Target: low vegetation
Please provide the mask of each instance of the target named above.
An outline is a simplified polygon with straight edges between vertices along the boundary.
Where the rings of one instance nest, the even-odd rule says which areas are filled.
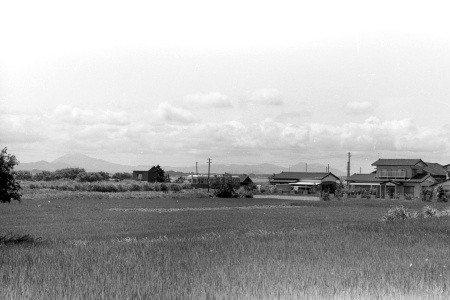
[[[112,181],[90,182],[81,182],[70,180],[57,180],[53,181],[31,182],[24,182],[23,184],[24,188],[33,190],[38,189],[49,189],[63,191],[76,191],[112,193],[146,191],[168,191],[179,192],[185,189],[191,189],[191,184],[162,183],[156,182],[157,183],[152,183],[141,181],[131,181],[133,180],[118,182]]]
[[[43,189],[25,189],[23,202],[3,206],[0,215],[3,230],[27,232],[29,236],[40,236],[45,242],[36,239],[21,243],[12,242],[1,242],[0,269],[0,299],[244,299],[449,299],[448,279],[450,275],[450,217],[444,217],[443,211],[449,210],[445,203],[433,203],[434,209],[424,208],[423,202],[352,200],[344,201],[296,201],[296,207],[284,200],[241,198],[232,199],[187,197],[175,198],[185,193],[143,192],[109,193],[77,192]],[[421,211],[430,216],[439,210],[441,217],[420,217],[404,222],[380,222],[380,218],[390,206],[399,207],[401,203],[407,211]],[[74,196],[79,193],[102,195],[110,197],[94,199]],[[142,198],[132,196],[143,194],[164,195],[165,198]],[[34,197],[44,191],[53,193],[53,199]]]
[[[423,207],[421,212],[400,206],[394,207],[389,209],[387,213],[383,216],[382,220],[385,221],[399,220],[412,219],[422,218],[450,216],[450,209],[449,207],[442,210],[441,211],[436,208],[427,205],[427,206]]]

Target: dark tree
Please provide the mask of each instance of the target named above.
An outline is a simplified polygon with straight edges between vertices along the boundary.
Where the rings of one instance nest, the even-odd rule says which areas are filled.
[[[158,164],[156,167],[156,181],[159,182],[165,182],[166,180],[165,172]]]
[[[65,169],[60,169],[53,172],[53,177],[57,179],[66,179],[75,180],[78,174],[81,173],[86,172],[85,169],[81,168],[63,168]]]
[[[7,149],[6,147],[1,151],[0,158],[0,202],[4,203],[8,202],[10,204],[11,200],[16,200],[20,202],[21,196],[22,196],[20,183],[17,181],[12,173],[14,166],[19,164],[19,163],[14,155],[7,154]]]
[[[132,178],[132,174],[125,172],[118,172],[114,174],[113,173],[112,179],[119,180],[130,179]]]
[[[233,182],[232,176],[226,173],[222,176],[214,176],[211,180],[211,186],[215,191],[215,193],[214,193],[217,197],[226,198],[236,197],[237,195],[235,189],[235,185]]]
[[[14,176],[17,180],[31,181],[33,178],[33,177],[30,171],[24,171],[21,170],[17,171],[12,171],[12,172]]]

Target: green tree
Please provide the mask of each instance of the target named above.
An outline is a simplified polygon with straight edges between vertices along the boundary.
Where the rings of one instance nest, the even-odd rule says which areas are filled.
[[[219,176],[215,175],[210,181],[211,181],[211,188],[215,190],[214,194],[218,197],[225,198],[229,198],[238,196],[237,195],[237,194],[234,187],[235,187],[233,182],[232,177],[230,174],[225,173],[223,176]]]
[[[12,172],[14,176],[17,180],[31,181],[33,177],[30,171],[24,171],[20,170],[18,171],[12,171]]]
[[[132,174],[125,172],[118,172],[114,174],[113,173],[112,179],[119,180],[130,179],[132,178]]]
[[[20,183],[17,181],[12,173],[14,166],[19,164],[19,163],[15,156],[7,153],[7,149],[6,147],[1,151],[0,158],[0,202],[4,203],[8,202],[10,204],[11,200],[16,200],[20,202],[21,196],[22,196]]]
[[[53,172],[53,177],[57,179],[66,179],[75,180],[78,174],[81,173],[86,172],[85,169],[81,168],[62,168],[64,169],[55,170],[57,171]]]
[[[165,172],[158,164],[156,167],[156,181],[159,182],[165,182],[166,180]]]

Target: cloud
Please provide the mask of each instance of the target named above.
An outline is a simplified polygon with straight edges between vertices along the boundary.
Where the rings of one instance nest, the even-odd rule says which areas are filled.
[[[178,107],[173,106],[167,102],[163,102],[162,104],[161,102],[155,112],[163,121],[178,123],[192,123],[196,121],[195,117],[192,113],[185,109]]]
[[[290,111],[281,113],[275,117],[275,120],[279,122],[285,122],[290,120],[297,121],[305,117],[309,117],[313,115],[313,113],[309,110],[305,104],[301,104],[299,105],[304,105],[302,109],[303,110]]]
[[[371,102],[365,101],[352,101],[354,102],[349,102],[345,104],[344,111],[348,114],[364,114],[372,112],[376,107],[376,104]]]
[[[65,105],[59,105],[50,116],[62,122],[82,125],[104,123],[104,124],[119,125],[128,125],[130,122],[125,112],[116,112],[108,110],[90,110],[82,109]]]
[[[207,94],[192,94],[184,96],[184,104],[188,107],[194,106],[195,107],[203,107],[210,108],[208,107],[224,108],[228,108],[233,106],[231,102],[226,95],[224,95],[218,92],[212,92]]]
[[[273,88],[263,88],[265,89],[261,89],[250,92],[247,93],[247,97],[248,101],[255,103],[266,105],[283,105],[283,100],[281,96],[281,94],[277,89]]]

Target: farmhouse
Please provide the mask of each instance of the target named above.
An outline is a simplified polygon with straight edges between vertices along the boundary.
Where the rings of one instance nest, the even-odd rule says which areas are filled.
[[[376,196],[382,198],[419,199],[421,188],[430,186],[444,181],[449,177],[445,167],[436,163],[429,163],[425,162],[420,159],[380,159],[371,164],[377,168],[373,173],[367,174],[354,174],[346,179],[351,190],[361,191],[370,189],[375,190]]]
[[[288,191],[293,190],[300,193],[309,194],[313,194],[319,192],[323,192],[334,193],[336,189],[336,183],[339,182],[339,178],[330,172],[282,172],[282,173],[275,175],[269,180],[270,184],[276,185],[277,190]]]
[[[147,171],[133,171],[133,178],[134,180],[152,182],[156,182],[157,172],[157,170],[155,166],[152,167],[152,168]]]

